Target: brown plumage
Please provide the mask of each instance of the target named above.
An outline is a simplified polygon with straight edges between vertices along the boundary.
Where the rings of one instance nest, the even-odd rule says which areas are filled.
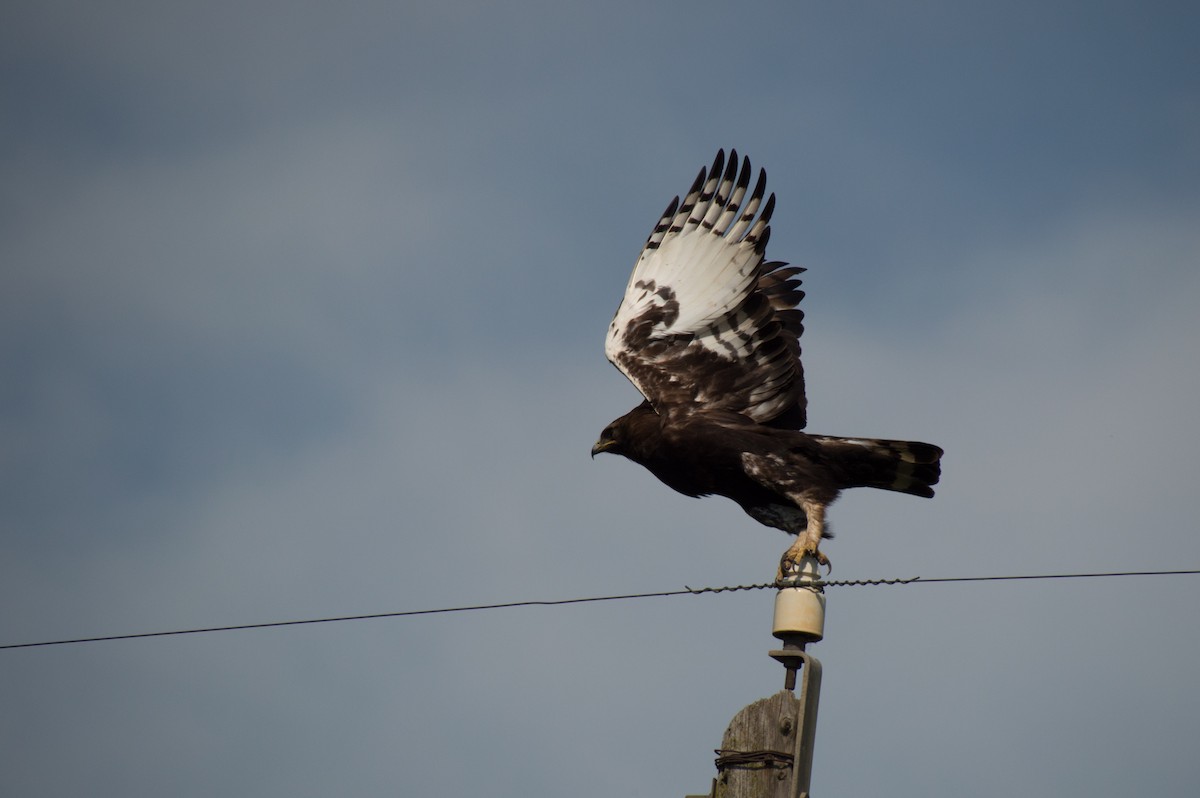
[[[775,196],[763,200],[766,176],[762,169],[743,209],[752,171],[747,158],[738,170],[736,151],[727,163],[721,150],[709,171],[702,169],[682,203],[676,197],[664,212],[641,253],[607,336],[606,355],[643,393],[646,401],[606,427],[591,452],[617,453],[644,466],[668,486],[688,496],[720,495],[730,498],[761,523],[795,534],[798,539],[783,557],[782,574],[808,554],[828,563],[818,544],[827,533],[824,510],[847,487],[872,487],[931,498],[940,474],[941,448],[925,443],[812,435],[801,432],[807,421],[799,338],[803,331],[801,268],[764,260]]]

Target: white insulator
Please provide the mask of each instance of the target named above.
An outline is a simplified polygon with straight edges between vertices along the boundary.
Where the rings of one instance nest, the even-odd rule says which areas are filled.
[[[819,585],[820,567],[815,558],[805,557],[794,577],[789,574],[787,580],[790,586],[780,589],[775,599],[773,633],[778,638],[801,637],[810,643],[823,639],[825,607],[825,597]]]

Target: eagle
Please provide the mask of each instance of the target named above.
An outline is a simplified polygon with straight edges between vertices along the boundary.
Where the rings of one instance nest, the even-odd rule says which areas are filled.
[[[869,487],[931,498],[940,476],[941,447],[921,442],[806,434],[807,408],[799,339],[803,331],[801,268],[764,258],[776,196],[765,197],[766,173],[760,169],[752,192],[750,159],[719,150],[709,170],[702,168],[683,200],[672,199],[642,249],[606,337],[605,355],[640,391],[645,401],[604,428],[591,453],[615,453],[643,466],[667,486],[691,498],[717,494],[733,500],[754,520],[797,537],[780,562],[779,577],[798,572],[802,559],[811,556],[828,568],[830,560],[818,547],[829,534],[825,510],[845,488]]]

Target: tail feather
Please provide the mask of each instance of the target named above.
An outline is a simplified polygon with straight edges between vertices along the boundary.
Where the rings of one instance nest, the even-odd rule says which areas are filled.
[[[845,487],[870,487],[927,497],[934,496],[933,485],[938,483],[940,476],[940,459],[944,453],[940,447],[922,442],[824,436],[812,436],[821,444],[822,450],[829,458]]]

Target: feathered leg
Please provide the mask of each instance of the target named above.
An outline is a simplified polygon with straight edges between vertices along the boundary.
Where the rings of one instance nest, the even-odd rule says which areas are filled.
[[[807,522],[805,529],[797,534],[797,538],[781,559],[777,578],[780,580],[794,572],[798,572],[803,558],[809,556],[815,558],[822,566],[831,567],[828,557],[818,549],[824,534],[826,504],[798,497],[793,501],[804,510]]]

